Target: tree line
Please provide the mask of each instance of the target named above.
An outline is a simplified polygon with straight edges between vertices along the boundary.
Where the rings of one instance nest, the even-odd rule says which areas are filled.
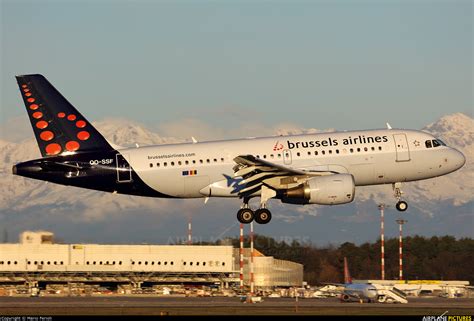
[[[267,256],[271,256],[280,259],[293,261],[304,265],[304,280],[311,284],[316,284],[324,282],[343,282],[343,266],[344,256],[348,260],[350,272],[353,279],[381,279],[380,248],[380,240],[374,243],[365,243],[358,245],[348,242],[335,246],[318,247],[312,244],[306,244],[295,241],[291,243],[276,240],[270,237],[261,235],[255,235],[254,240],[255,249]],[[421,236],[409,236],[403,238],[403,272],[405,280],[467,280],[474,284],[474,240],[470,238],[463,238],[457,239],[452,236],[435,236],[428,238]],[[385,279],[399,279],[399,238],[393,238],[385,240]],[[232,243],[234,247],[239,247],[239,238],[227,240]],[[248,236],[245,240],[245,247],[249,246]]]

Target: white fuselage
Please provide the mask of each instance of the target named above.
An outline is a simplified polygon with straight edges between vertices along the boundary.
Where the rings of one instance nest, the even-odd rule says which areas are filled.
[[[177,144],[123,149],[119,151],[130,164],[139,177],[149,186],[155,190],[173,197],[190,198],[215,196],[226,197],[238,197],[237,193],[233,192],[235,157],[242,155],[251,155],[269,162],[300,170],[327,171],[353,174],[355,186],[384,184],[420,180],[440,176],[454,171],[464,165],[465,157],[455,149],[442,145],[427,148],[426,141],[437,140],[431,135],[422,131],[394,129],[378,130],[352,131],[286,136]]]

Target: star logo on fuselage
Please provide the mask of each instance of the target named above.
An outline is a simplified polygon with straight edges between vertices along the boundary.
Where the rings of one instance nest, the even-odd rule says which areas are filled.
[[[420,142],[416,140],[413,142],[416,147],[419,147],[420,146]]]

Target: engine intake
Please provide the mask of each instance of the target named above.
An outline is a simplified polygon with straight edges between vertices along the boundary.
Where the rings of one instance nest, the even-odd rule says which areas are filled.
[[[350,174],[336,174],[332,175],[322,176],[311,178],[302,185],[296,188],[285,191],[281,198],[282,202],[296,204],[312,204],[329,205],[349,203],[353,201],[355,194],[355,185],[353,176]]]

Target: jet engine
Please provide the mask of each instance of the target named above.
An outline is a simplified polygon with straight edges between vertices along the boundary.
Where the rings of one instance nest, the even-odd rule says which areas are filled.
[[[303,184],[295,188],[286,190],[282,193],[281,198],[282,202],[296,204],[309,204],[332,205],[349,203],[353,201],[355,194],[355,185],[353,176],[350,174],[336,174],[332,175],[314,177],[308,180]]]

